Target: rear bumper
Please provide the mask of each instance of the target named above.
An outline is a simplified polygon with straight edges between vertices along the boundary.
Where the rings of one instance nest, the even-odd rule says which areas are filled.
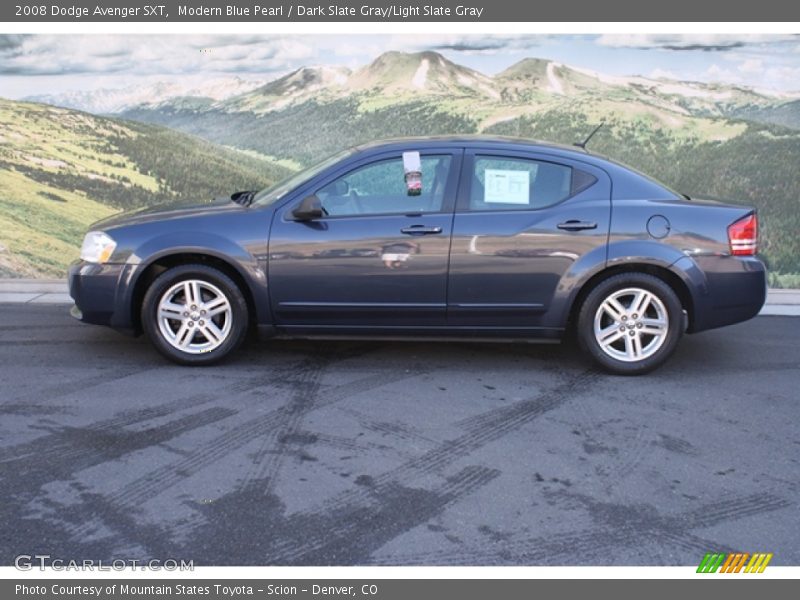
[[[85,323],[109,326],[122,331],[133,330],[130,316],[119,310],[118,294],[120,289],[120,283],[123,279],[128,269],[128,265],[112,264],[99,265],[82,261],[76,261],[70,267],[68,273],[69,293],[75,303],[70,315]]]
[[[767,271],[762,261],[754,257],[710,257],[695,259],[705,276],[705,293],[695,297],[694,316],[691,331],[696,332],[737,323],[751,319],[758,314],[766,301],[767,285]]]

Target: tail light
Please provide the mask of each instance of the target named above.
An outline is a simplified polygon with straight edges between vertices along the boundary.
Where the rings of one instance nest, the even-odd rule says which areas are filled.
[[[758,233],[758,222],[757,215],[753,213],[735,222],[728,227],[728,234],[731,254],[737,256],[751,256],[755,255],[757,251]]]

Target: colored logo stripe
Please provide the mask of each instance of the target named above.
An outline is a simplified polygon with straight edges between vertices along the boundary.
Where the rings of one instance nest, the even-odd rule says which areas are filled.
[[[745,573],[763,573],[773,556],[773,553],[732,553],[728,554],[722,553],[706,553],[696,571],[698,573],[734,573],[744,572]]]
[[[745,562],[750,555],[747,553],[736,553],[734,554],[729,554],[727,559],[724,563],[720,572],[727,573],[739,572],[744,565]]]
[[[773,553],[758,553],[754,554],[744,571],[746,573],[763,573],[773,556]]]
[[[706,553],[697,570],[698,573],[715,573],[727,555],[720,553]]]

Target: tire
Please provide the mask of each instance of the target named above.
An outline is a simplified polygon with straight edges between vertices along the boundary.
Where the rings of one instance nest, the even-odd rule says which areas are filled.
[[[580,347],[598,364],[608,372],[621,375],[635,375],[647,373],[662,365],[676,349],[684,328],[683,309],[680,301],[673,289],[661,279],[645,273],[622,273],[601,281],[588,295],[581,306],[577,323],[577,336]]]
[[[248,328],[248,307],[241,290],[226,274],[212,267],[196,264],[187,264],[168,269],[156,278],[146,291],[141,308],[141,324],[147,336],[158,351],[170,360],[183,365],[209,365],[226,358],[240,346],[246,336]]]

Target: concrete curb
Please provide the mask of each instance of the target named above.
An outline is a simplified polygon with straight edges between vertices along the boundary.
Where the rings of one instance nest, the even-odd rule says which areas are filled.
[[[60,304],[71,304],[72,300],[68,293],[67,281],[56,279],[0,279],[0,303]]]
[[[42,304],[72,304],[72,300],[68,293],[67,281],[54,279],[0,279],[0,304],[7,303]],[[800,316],[800,289],[769,289],[766,303],[760,314],[772,316]]]

